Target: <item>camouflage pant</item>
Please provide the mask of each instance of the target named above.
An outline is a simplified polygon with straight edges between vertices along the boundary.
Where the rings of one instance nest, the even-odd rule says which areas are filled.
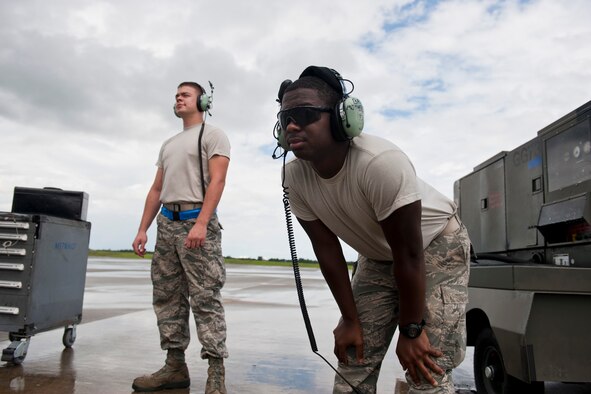
[[[158,228],[156,246],[151,268],[151,276],[153,284],[153,305],[160,334],[160,343],[163,350],[178,348],[184,350],[188,347],[190,339],[189,318],[191,309],[196,322],[198,338],[202,346],[201,358],[223,358],[228,357],[226,346],[226,326],[224,310],[220,291],[224,285],[226,276],[225,265],[221,249],[221,227],[214,213],[208,225],[206,244],[199,248],[188,249],[182,244],[196,220],[172,221],[162,215],[158,215],[157,220]]]
[[[432,346],[440,349],[445,354],[437,359],[437,363],[446,373],[442,376],[433,374],[439,385],[434,387],[424,381],[420,386],[414,385],[407,372],[406,377],[410,387],[409,393],[455,393],[451,376],[452,369],[459,365],[465,356],[466,337],[465,320],[465,308],[467,301],[467,287],[469,272],[469,248],[470,242],[464,225],[454,233],[438,237],[425,249],[426,281],[426,309],[424,316],[427,323],[425,329]],[[354,348],[349,349],[347,366],[339,362],[338,371],[362,393],[375,393],[377,381],[383,359],[394,335],[399,320],[399,293],[394,280],[392,262],[376,261],[360,256],[352,282],[352,286],[358,312],[362,324],[364,339],[364,359],[362,365],[356,362]],[[337,375],[332,393],[351,393],[353,389]]]

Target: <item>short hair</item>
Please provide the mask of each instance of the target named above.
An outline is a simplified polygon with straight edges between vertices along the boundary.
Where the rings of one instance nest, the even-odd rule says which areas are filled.
[[[198,91],[199,93],[200,91],[199,95],[204,94],[205,94],[205,91],[201,85],[195,82],[185,81],[187,82],[183,82],[178,85],[177,89],[183,86],[188,86],[192,87]]]
[[[292,83],[285,89],[284,94],[290,91],[302,88],[306,88],[316,90],[320,98],[326,106],[334,107],[341,98],[342,100],[342,92],[338,92],[335,90],[327,83],[323,80],[319,78],[310,76],[305,76],[298,79]]]

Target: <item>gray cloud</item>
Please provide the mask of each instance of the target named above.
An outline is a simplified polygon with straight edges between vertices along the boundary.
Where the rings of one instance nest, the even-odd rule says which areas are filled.
[[[289,258],[280,185],[280,162],[270,159],[274,144],[271,133],[277,109],[275,98],[281,80],[295,79],[308,64],[329,65],[355,83],[355,92],[366,108],[366,132],[387,137],[407,151],[421,176],[451,197],[453,182],[499,150],[509,150],[534,137],[537,130],[590,99],[586,82],[591,78],[591,53],[582,46],[591,33],[587,18],[591,5],[583,0],[504,2],[471,2],[455,0],[437,2],[405,1],[344,2],[337,8],[331,0],[303,1],[293,3],[261,1],[222,3],[182,0],[169,3],[154,1],[25,1],[0,3],[0,131],[2,150],[0,157],[0,210],[10,210],[13,186],[53,186],[90,193],[89,220],[93,222],[91,248],[129,249],[138,225],[146,194],[154,177],[156,157],[162,141],[180,130],[180,123],[171,112],[177,83],[186,80],[215,84],[213,116],[208,120],[226,130],[233,146],[228,185],[218,211],[224,226],[224,253],[235,256]],[[297,247],[302,257],[313,258],[311,246],[296,224]],[[347,249],[348,259],[356,255]]]

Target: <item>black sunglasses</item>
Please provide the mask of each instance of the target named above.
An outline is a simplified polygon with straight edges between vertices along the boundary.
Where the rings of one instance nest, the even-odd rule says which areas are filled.
[[[319,120],[323,112],[327,113],[332,112],[332,109],[327,107],[305,106],[301,106],[279,111],[277,115],[281,128],[285,131],[290,122],[295,122],[300,127],[304,127]]]

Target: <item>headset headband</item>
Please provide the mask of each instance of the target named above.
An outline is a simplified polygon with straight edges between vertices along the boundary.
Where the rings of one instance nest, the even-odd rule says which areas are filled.
[[[309,66],[300,74],[299,78],[306,77],[314,77],[320,79],[329,85],[334,90],[340,94],[342,99],[347,96],[340,74],[336,70],[325,67],[313,66]],[[281,83],[278,93],[278,102],[282,103],[283,96],[287,87],[292,84],[292,80],[287,79]]]
[[[313,66],[309,66],[301,73],[300,78],[307,76],[319,78],[328,84],[333,89],[341,94],[341,98],[345,96],[345,93],[342,82],[342,78],[336,70],[325,67]]]

